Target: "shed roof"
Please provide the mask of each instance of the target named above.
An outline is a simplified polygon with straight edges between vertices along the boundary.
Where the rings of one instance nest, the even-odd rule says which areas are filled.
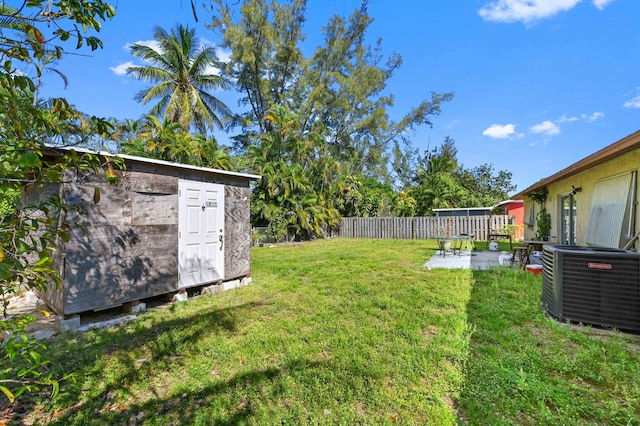
[[[116,157],[131,161],[171,167],[192,170],[200,171],[222,175],[244,178],[250,180],[255,180],[262,179],[260,175],[229,171],[224,170],[190,165],[143,157],[127,155],[125,154],[116,154],[105,151],[96,151],[84,148],[74,147],[63,147],[51,145],[47,147],[55,151],[68,151],[75,150],[76,152],[87,153],[108,157]]]
[[[512,198],[522,198],[529,193],[537,189],[556,182],[598,165],[636,149],[640,148],[640,130],[639,130],[598,151],[546,178],[542,179],[534,184],[514,195]]]

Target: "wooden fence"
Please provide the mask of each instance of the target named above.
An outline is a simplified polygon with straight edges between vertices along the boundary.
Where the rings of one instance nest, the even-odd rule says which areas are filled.
[[[444,235],[474,234],[476,240],[486,241],[488,233],[496,233],[515,223],[515,216],[509,215],[494,215],[490,216],[448,217],[404,217],[344,218],[337,234],[338,237],[349,238],[403,239],[432,239]]]

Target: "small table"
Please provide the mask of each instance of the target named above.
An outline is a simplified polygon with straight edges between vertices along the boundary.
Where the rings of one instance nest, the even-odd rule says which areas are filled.
[[[445,256],[446,252],[444,249],[445,241],[451,241],[452,249],[454,257],[457,250],[458,256],[461,257],[461,250],[464,242],[466,241],[468,246],[469,242],[471,242],[473,248],[473,234],[462,234],[454,236],[437,237],[439,248],[443,257]]]
[[[520,247],[516,247],[513,251],[512,261],[515,262],[517,255],[519,260],[519,265],[523,268],[521,269],[526,269],[526,265],[530,263],[530,259],[531,255],[534,250],[542,250],[542,247],[547,244],[555,244],[550,241],[528,240],[521,241],[525,244],[524,248]]]

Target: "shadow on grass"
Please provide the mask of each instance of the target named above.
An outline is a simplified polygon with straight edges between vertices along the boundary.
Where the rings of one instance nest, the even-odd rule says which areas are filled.
[[[234,425],[244,423],[254,415],[252,401],[245,393],[245,398],[234,403],[232,412],[226,411],[217,413],[219,418],[203,418],[203,412],[211,412],[211,408],[217,396],[228,394],[239,387],[244,388],[252,388],[268,383],[277,382],[283,371],[289,371],[301,369],[308,370],[317,366],[322,363],[302,359],[286,364],[279,368],[270,368],[240,373],[227,380],[203,387],[197,390],[153,398],[141,404],[133,404],[122,407],[103,403],[101,408],[97,408],[94,403],[75,407],[49,424],[56,425],[83,424],[143,424],[152,423],[167,414],[174,414],[172,419],[170,415],[163,420],[169,421],[174,420],[170,424],[199,424]],[[105,389],[100,396],[104,401],[107,394]],[[275,386],[275,393],[285,393]]]
[[[144,403],[122,404],[133,393],[127,390],[138,382],[146,381],[159,372],[167,371],[177,375],[188,367],[185,363],[191,353],[201,351],[199,344],[205,339],[219,335],[223,338],[237,332],[237,318],[250,311],[264,307],[266,303],[253,302],[222,309],[200,308],[198,312],[179,318],[165,318],[183,307],[176,304],[165,310],[166,314],[141,318],[121,328],[100,330],[89,333],[71,333],[49,340],[47,353],[58,377],[72,372],[78,378],[76,382],[64,381],[61,393],[55,401],[46,403],[45,411],[54,417],[47,419],[47,424],[61,425],[78,424],[139,424],[151,422],[159,416],[167,418],[177,415],[176,421],[181,424],[192,424],[197,422],[196,417],[199,410],[212,404],[217,396],[239,386],[253,388],[267,382],[277,380],[283,370],[289,371],[300,368],[313,368],[317,362],[302,360],[271,368],[240,372],[216,383],[214,379],[199,389],[192,391],[187,390],[167,396],[149,388],[151,395]],[[251,400],[234,402],[231,406],[237,408],[232,412],[225,412],[218,424],[236,424],[252,416]],[[108,373],[101,371],[103,364],[110,365]],[[278,387],[274,386],[271,391],[277,393]],[[69,340],[75,340],[74,345],[69,345]],[[38,418],[39,423],[46,419]]]

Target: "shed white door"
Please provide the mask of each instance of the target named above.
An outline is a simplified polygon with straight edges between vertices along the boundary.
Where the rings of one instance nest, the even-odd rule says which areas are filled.
[[[179,183],[179,217],[178,221],[179,237],[178,255],[179,259],[178,271],[179,275],[179,286],[182,288],[224,279],[224,185],[182,180]]]

